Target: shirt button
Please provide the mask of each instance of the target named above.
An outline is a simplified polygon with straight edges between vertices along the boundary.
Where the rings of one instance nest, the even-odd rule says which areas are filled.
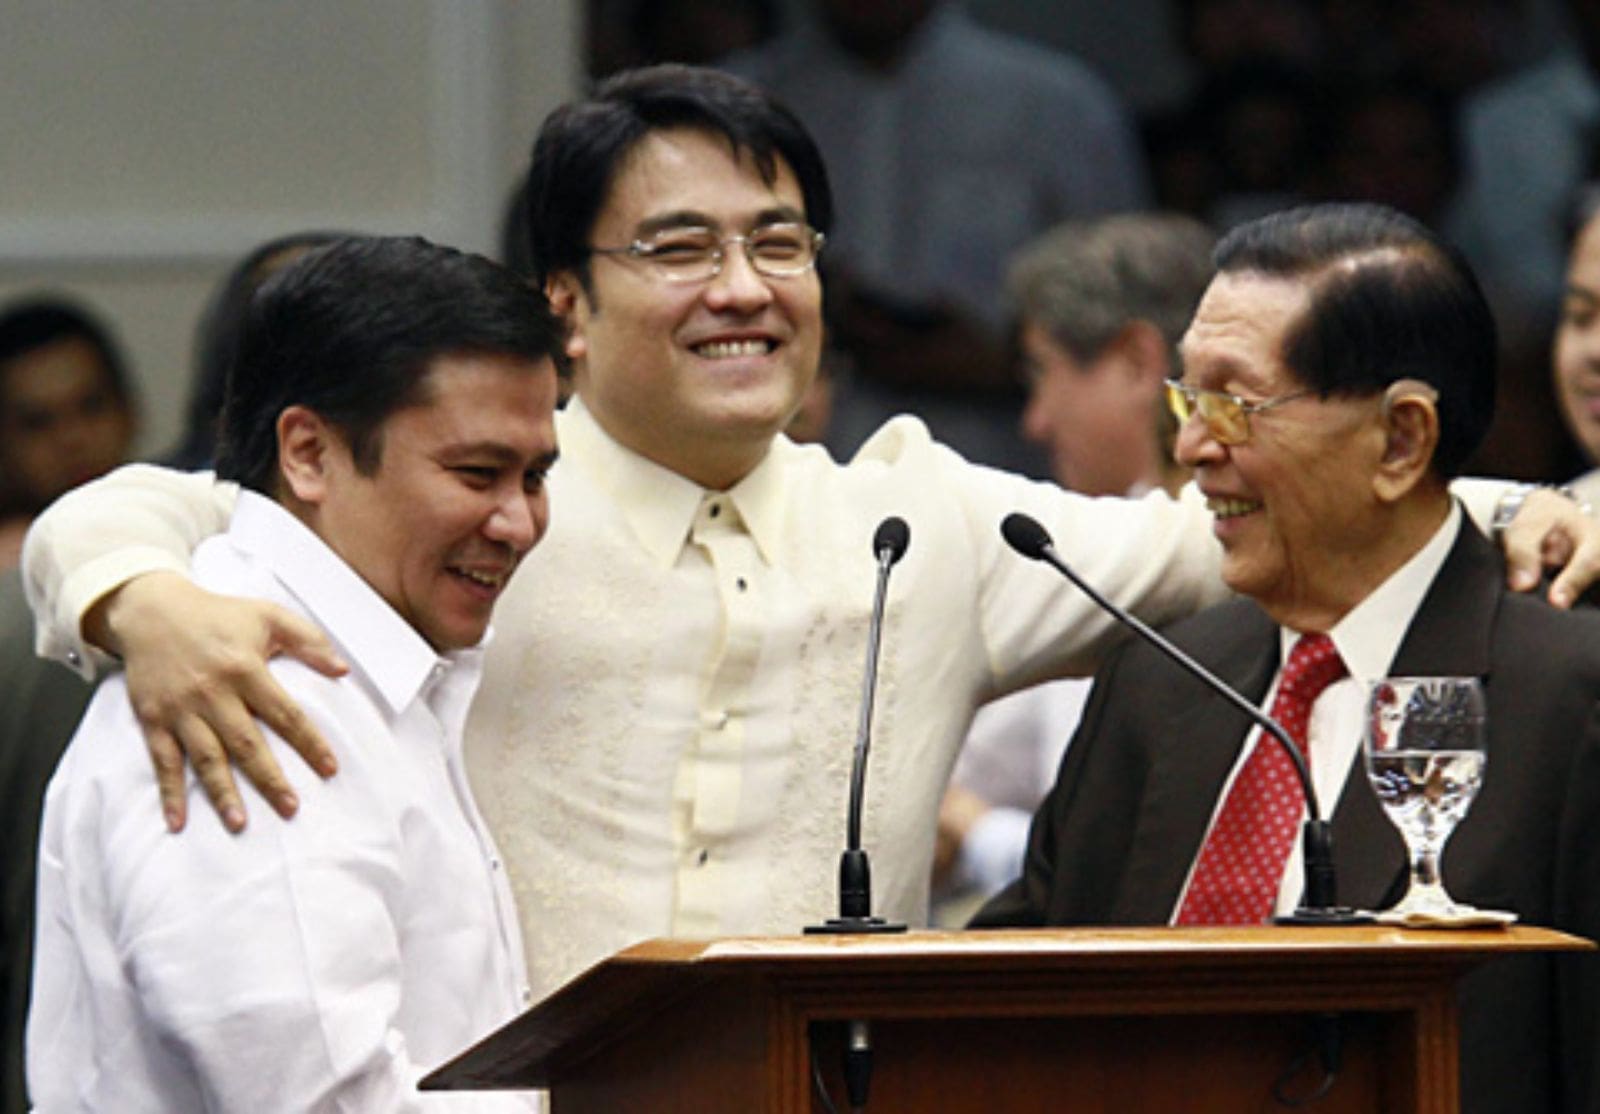
[[[714,502],[710,504],[708,512],[710,517],[715,518],[719,517],[721,512],[721,504],[717,502]]]
[[[523,986],[520,991],[520,998],[523,1005],[528,1006],[532,1004],[533,996],[531,988],[527,986]]]
[[[76,649],[68,651],[66,657],[69,664],[75,667],[82,665],[82,656]]]
[[[698,853],[696,860],[696,864],[703,867],[708,862],[709,856],[709,850],[702,848]]]
[[[736,581],[736,586],[738,590],[742,592],[746,590],[748,586],[747,580],[743,577],[739,577]]]
[[[496,872],[500,871],[502,864],[500,859],[496,856],[490,856],[487,862],[492,872]]]
[[[719,731],[726,727],[730,718],[727,710],[717,710],[719,711],[708,712],[705,717],[705,723],[710,729]]]

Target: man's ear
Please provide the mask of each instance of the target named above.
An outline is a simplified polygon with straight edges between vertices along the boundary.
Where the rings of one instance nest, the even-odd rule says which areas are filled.
[[[1381,418],[1384,424],[1384,449],[1373,480],[1380,499],[1394,503],[1409,493],[1430,471],[1439,438],[1439,429],[1435,391],[1424,383],[1405,380],[1391,385],[1384,399]]]
[[[561,322],[565,333],[564,349],[569,360],[581,360],[586,354],[587,348],[584,323],[589,306],[587,295],[577,275],[568,269],[548,275],[545,284],[545,294],[552,311]]]
[[[327,494],[329,455],[334,445],[335,433],[317,413],[304,406],[295,405],[286,408],[279,414],[276,424],[279,472],[288,493],[299,502],[314,506],[323,502]]]

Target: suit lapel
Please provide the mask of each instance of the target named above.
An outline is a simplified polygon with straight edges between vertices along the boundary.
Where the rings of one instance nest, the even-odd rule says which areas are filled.
[[[1172,914],[1189,867],[1200,847],[1213,810],[1251,728],[1247,717],[1175,665],[1162,672],[1151,699],[1159,705],[1157,726],[1149,733],[1149,779],[1141,802],[1123,886],[1112,920],[1116,923],[1164,923]],[[1183,640],[1201,662],[1252,702],[1260,702],[1279,664],[1275,624],[1253,604],[1242,602],[1222,606]]]

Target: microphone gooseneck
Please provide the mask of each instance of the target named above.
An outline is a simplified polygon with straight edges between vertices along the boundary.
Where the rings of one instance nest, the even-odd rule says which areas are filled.
[[[907,926],[886,921],[871,914],[870,864],[861,837],[865,784],[883,623],[890,572],[909,546],[909,528],[903,519],[892,515],[881,522],[873,535],[873,550],[877,563],[877,584],[870,618],[860,715],[853,756],[847,817],[846,845],[839,866],[839,917],[804,929],[808,933],[903,932]]]
[[[1021,555],[1051,565],[1105,611],[1139,635],[1262,728],[1284,750],[1293,765],[1305,799],[1307,813],[1302,842],[1306,878],[1302,902],[1293,915],[1279,918],[1280,922],[1300,924],[1360,923],[1371,919],[1338,905],[1331,823],[1323,819],[1306,758],[1281,725],[1150,626],[1106,598],[1060,558],[1047,530],[1037,521],[1022,513],[1011,513],[1001,523],[1001,533],[1009,545]]]
[[[903,933],[908,926],[871,915],[870,863],[861,843],[864,792],[883,622],[890,572],[909,546],[909,528],[902,518],[891,516],[880,522],[871,541],[877,564],[877,582],[870,619],[860,716],[853,755],[848,808],[846,846],[839,863],[839,917],[804,927],[805,934]],[[842,1071],[852,1112],[865,1110],[873,1064],[870,1024],[865,1018],[847,1021]]]

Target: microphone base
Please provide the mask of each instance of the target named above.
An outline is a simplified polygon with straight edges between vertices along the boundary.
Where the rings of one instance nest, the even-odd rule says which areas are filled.
[[[903,923],[891,922],[879,917],[870,916],[866,917],[849,917],[833,918],[821,924],[806,925],[803,930],[804,935],[843,934],[894,934],[907,932],[907,925]]]
[[[1371,924],[1375,918],[1369,913],[1342,906],[1326,907],[1306,907],[1302,906],[1290,914],[1272,918],[1272,924],[1287,926],[1329,926]]]

